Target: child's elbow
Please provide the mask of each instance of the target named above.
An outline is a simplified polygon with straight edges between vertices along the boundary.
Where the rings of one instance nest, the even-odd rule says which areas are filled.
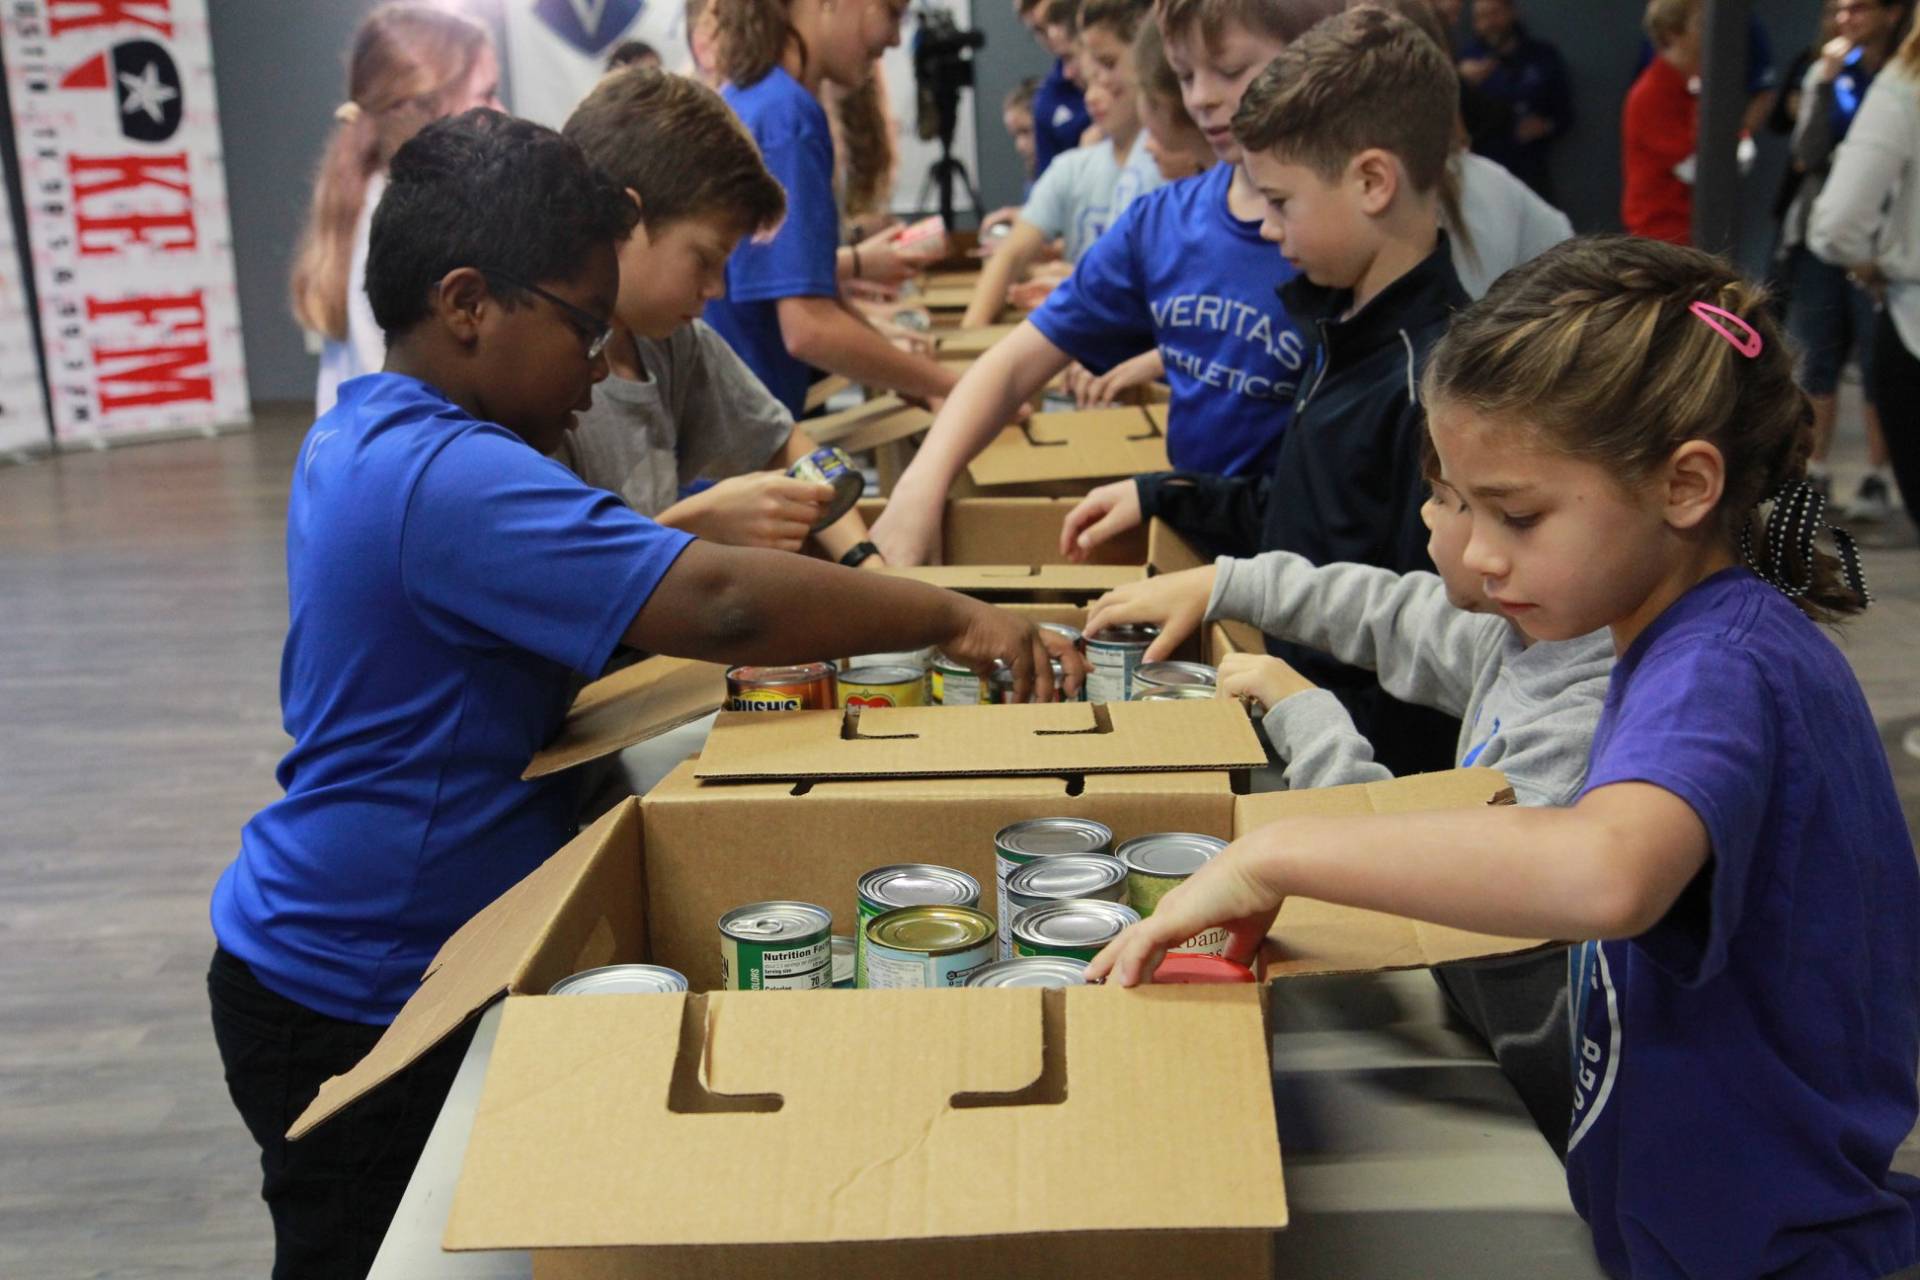
[[[783,346],[790,357],[808,364],[820,365],[823,342],[823,330],[816,318],[804,306],[783,306],[780,311],[779,324]]]

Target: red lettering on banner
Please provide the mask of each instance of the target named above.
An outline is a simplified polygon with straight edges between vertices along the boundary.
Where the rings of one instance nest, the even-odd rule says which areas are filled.
[[[154,31],[170,38],[173,33],[169,13],[169,0],[47,0],[50,36],[58,37],[69,31],[90,29],[127,23]]]
[[[143,243],[161,252],[190,252],[198,246],[187,154],[182,152],[169,155],[68,156],[68,169],[73,188],[76,235],[81,256],[111,255]],[[134,193],[159,193],[163,201],[179,197],[179,208],[170,211],[128,210],[123,200],[113,198]]]
[[[127,338],[143,344],[111,347],[95,342],[93,352],[101,412],[194,401],[212,403],[214,396],[210,371],[204,300],[200,289],[181,295],[134,298],[106,301],[87,299],[88,320],[96,321],[106,317],[129,317],[144,330]]]

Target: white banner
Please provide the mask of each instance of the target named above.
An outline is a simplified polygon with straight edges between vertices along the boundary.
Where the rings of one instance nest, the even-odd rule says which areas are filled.
[[[11,211],[0,213],[0,457],[45,452],[51,445],[40,375],[40,357],[26,303],[26,288],[20,272],[17,240]],[[0,186],[0,194],[5,194],[11,207],[11,187]]]
[[[30,246],[58,441],[101,444],[151,434],[247,421],[248,400],[205,0],[5,0],[4,55],[22,174]]]
[[[623,39],[640,39],[656,49],[669,69],[684,69],[690,61],[686,37],[684,0],[506,0],[505,22],[512,111],[557,129],[604,72],[607,54]],[[882,62],[896,132],[899,160],[891,207],[902,212],[937,208],[937,188],[921,206],[919,199],[928,170],[939,154],[937,142],[921,142],[916,133],[917,97],[911,48],[918,21],[911,10],[903,23],[902,46],[888,51]],[[953,151],[978,183],[973,92],[962,94]],[[944,4],[962,30],[970,24],[970,0],[952,0]],[[967,207],[965,192],[956,185],[956,208]]]

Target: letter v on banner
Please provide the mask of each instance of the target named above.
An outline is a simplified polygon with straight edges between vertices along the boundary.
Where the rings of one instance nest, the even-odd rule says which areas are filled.
[[[248,403],[205,0],[10,0],[0,11],[0,44],[12,102],[55,435],[57,442],[98,444],[246,422]]]

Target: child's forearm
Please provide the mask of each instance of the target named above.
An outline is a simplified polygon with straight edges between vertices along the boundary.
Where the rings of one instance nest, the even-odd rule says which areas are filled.
[[[905,493],[919,500],[943,501],[957,475],[1014,419],[1022,404],[1065,367],[1069,358],[1029,323],[1023,323],[970,366],[946,400],[916,456],[896,486],[896,494]]]
[[[1275,752],[1286,762],[1285,777],[1289,790],[1299,790],[1391,780],[1393,773],[1374,759],[1372,744],[1355,727],[1345,708],[1330,691],[1311,689],[1280,700],[1267,713],[1262,723]]]
[[[1500,936],[1565,940],[1629,937],[1644,932],[1662,917],[1709,856],[1705,827],[1681,799],[1648,784],[1629,783],[1603,788],[1568,809],[1491,808],[1483,811],[1428,812],[1349,818],[1315,818],[1269,824],[1241,840],[1252,871],[1278,899],[1297,895]]]
[[[1044,243],[1044,234],[1030,222],[1019,220],[1008,237],[985,262],[962,320],[962,327],[973,328],[993,324],[1004,309],[1011,284],[1023,274]]]
[[[866,385],[877,386],[927,400],[943,398],[950,393],[956,380],[949,370],[929,358],[898,349],[834,298],[782,298],[777,306],[782,337],[789,353],[795,358]]]

